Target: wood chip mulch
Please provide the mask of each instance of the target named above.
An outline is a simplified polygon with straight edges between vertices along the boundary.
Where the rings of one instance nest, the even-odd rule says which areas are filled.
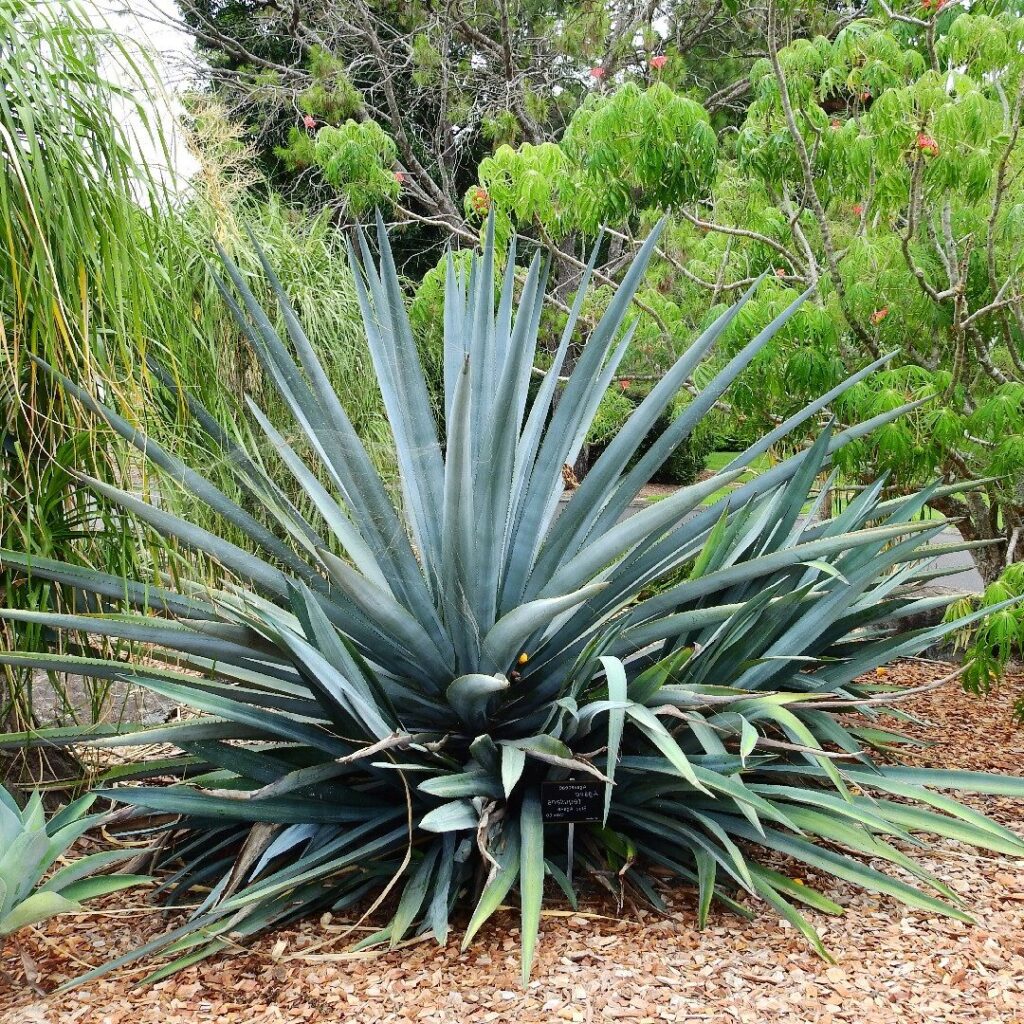
[[[221,955],[144,991],[131,987],[141,972],[120,973],[64,995],[41,998],[24,985],[25,967],[10,944],[0,952],[0,966],[19,981],[15,989],[0,976],[0,1024],[150,1024],[321,1022],[471,1024],[627,1021],[853,1024],[916,1022],[923,1024],[1024,1024],[1024,859],[980,853],[941,840],[921,861],[966,898],[979,923],[975,927],[908,909],[894,901],[810,878],[849,910],[842,919],[809,913],[837,963],[822,962],[794,930],[768,913],[749,924],[719,911],[704,933],[694,927],[694,892],[682,887],[674,891],[672,920],[636,910],[617,920],[614,906],[594,896],[580,914],[556,910],[545,917],[533,979],[525,991],[519,983],[518,932],[514,913],[501,912],[464,954],[456,932],[445,948],[418,941],[388,953],[354,957],[333,951],[330,941],[344,922],[310,921],[231,955]],[[1012,722],[1013,698],[1024,689],[1024,673],[985,698],[966,695],[954,684],[904,705],[934,724],[909,730],[936,745],[912,750],[904,759],[912,763],[1024,774],[1024,731]],[[40,984],[47,989],[138,944],[167,925],[164,917],[133,896],[109,899],[87,914],[57,919],[30,931],[23,943]],[[970,803],[1024,834],[1024,804],[1005,798],[973,797]],[[890,671],[891,682],[920,684],[948,673],[948,666],[908,661]]]

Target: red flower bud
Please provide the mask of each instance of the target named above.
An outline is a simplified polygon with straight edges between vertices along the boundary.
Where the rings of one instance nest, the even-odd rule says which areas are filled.
[[[852,212],[858,217],[862,215],[864,211],[864,207],[862,203],[859,202],[852,205]]]
[[[404,183],[405,179],[405,174],[401,171],[395,171],[394,176],[395,180],[400,184]]]
[[[889,312],[888,307],[883,307],[874,311],[871,315],[870,319],[872,324],[877,326],[879,324],[888,316]]]
[[[302,119],[304,125],[306,129],[313,130],[316,126],[316,120],[313,116],[306,114]]]
[[[599,66],[595,66],[590,69],[589,74],[591,78],[598,80],[602,79],[605,76],[606,72],[604,68]]]
[[[659,70],[663,68],[667,62],[667,56],[663,55],[658,55],[650,58],[650,64],[654,69]]]
[[[919,132],[917,138],[917,148],[922,152],[934,157],[939,154],[939,148],[938,144],[934,138],[924,132]]]

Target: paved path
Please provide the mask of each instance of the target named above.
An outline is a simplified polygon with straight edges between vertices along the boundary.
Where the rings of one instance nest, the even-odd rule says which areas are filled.
[[[949,575],[940,577],[933,581],[932,585],[974,593],[981,593],[984,589],[984,584],[970,551],[939,555],[937,562],[937,566],[950,569]],[[935,543],[941,544],[955,543],[962,540],[960,534],[952,527],[940,533]]]

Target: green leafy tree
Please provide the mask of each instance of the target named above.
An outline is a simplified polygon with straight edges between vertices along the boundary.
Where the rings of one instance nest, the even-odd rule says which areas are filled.
[[[689,240],[701,255],[736,281],[771,267],[782,274],[780,302],[790,286],[816,285],[829,321],[771,354],[762,367],[769,388],[748,391],[750,413],[784,411],[786,402],[841,376],[843,368],[892,350],[899,353],[892,369],[874,383],[851,391],[840,409],[854,419],[910,399],[923,401],[915,413],[849,449],[842,467],[855,482],[885,469],[893,490],[914,487],[933,474],[976,482],[974,490],[934,501],[968,539],[985,543],[973,553],[987,585],[986,604],[1020,593],[1019,573],[1003,571],[1024,557],[1024,258],[1018,238],[1024,209],[1022,123],[1024,109],[1024,18],[1002,4],[949,4],[882,6],[881,17],[852,24],[831,43],[821,38],[775,50],[751,72],[754,101],[723,162],[722,178],[735,180],[685,217],[692,232],[710,229],[705,241]],[[1024,618],[1009,609],[980,626],[971,643],[969,682],[983,686],[1008,651],[1024,642]],[[757,231],[764,240],[729,233],[738,228]]]
[[[723,125],[740,117],[750,86],[749,69],[764,48],[764,8],[741,0],[674,0],[657,6],[628,2],[605,4],[515,4],[494,0],[473,5],[369,4],[362,0],[295,0],[178,0],[179,9],[209,62],[202,72],[213,88],[245,121],[274,181],[290,199],[314,207],[337,204],[355,218],[368,202],[388,210],[396,220],[419,221],[434,234],[460,233],[467,244],[462,199],[482,159],[503,145],[542,145],[559,140],[580,104],[621,84],[664,80],[680,93],[701,100]],[[858,7],[831,2],[793,5],[793,31],[802,35],[833,32],[857,13]],[[394,142],[395,152],[383,152],[376,142],[349,128],[344,138],[324,132],[348,123],[377,125]],[[365,144],[359,158],[353,158],[352,143]],[[400,193],[387,176],[399,175]],[[341,145],[348,153],[339,160],[335,149]]]
[[[807,287],[816,295],[758,357],[746,382],[734,389],[727,414],[735,432],[767,427],[860,364],[894,352],[889,369],[846,395],[838,409],[850,422],[914,400],[920,408],[846,449],[840,463],[851,486],[885,470],[892,493],[913,489],[932,476],[975,482],[974,490],[934,499],[933,506],[956,520],[962,535],[981,544],[974,552],[992,604],[1020,591],[1018,573],[1003,571],[1024,558],[1024,256],[1019,240],[1023,214],[1024,20],[1014,4],[955,3],[883,5],[836,34],[778,44],[790,27],[784,5],[770,7],[766,56],[751,68],[751,103],[742,122],[708,146],[709,120],[694,103],[668,132],[649,131],[630,116],[641,100],[650,122],[688,102],[661,82],[640,94],[631,85],[582,105],[557,148],[503,150],[481,164],[479,183],[513,229],[553,245],[604,220],[622,248],[609,247],[605,274],[611,286],[620,253],[627,255],[661,208],[673,212],[646,290],[640,290],[641,328],[652,340],[643,363],[624,366],[623,373],[658,372],[674,350],[682,327],[701,324],[708,296],[721,303],[764,273],[770,278],[736,320],[726,352],[739,347],[752,326],[767,322]],[[1009,609],[979,628],[971,648],[971,682],[984,685],[1005,651],[1024,638],[1022,617]],[[639,132],[646,140],[641,166],[622,172]]]

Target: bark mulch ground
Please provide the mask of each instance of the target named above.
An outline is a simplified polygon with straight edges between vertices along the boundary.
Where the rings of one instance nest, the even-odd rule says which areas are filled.
[[[837,963],[821,962],[792,929],[767,914],[750,924],[719,912],[706,932],[695,930],[693,891],[675,890],[672,920],[637,911],[617,920],[614,906],[594,898],[583,913],[555,912],[546,916],[533,980],[525,991],[519,986],[518,934],[513,913],[501,913],[464,954],[456,934],[443,949],[431,942],[413,943],[383,955],[346,956],[331,949],[342,922],[309,922],[230,956],[222,955],[146,990],[132,989],[139,972],[118,974],[67,994],[40,999],[28,989],[0,991],[0,1024],[192,1024],[196,1022],[375,1022],[455,1024],[628,1021],[645,1022],[816,1022],[820,1024],[898,1022],[1024,1024],[1024,860],[977,853],[942,840],[922,861],[968,900],[978,922],[974,927],[910,910],[890,899],[860,893],[841,883],[818,883],[849,910],[841,919],[812,915]],[[1024,683],[1022,675],[984,699],[967,696],[954,685],[921,697],[913,709],[934,724],[914,731],[937,745],[913,750],[907,759],[915,763],[1021,774],[1024,770],[1024,732],[1012,723],[1012,702]],[[114,898],[94,912],[55,920],[32,931],[23,942],[47,988],[140,943],[167,924],[137,897]],[[1024,804],[988,796],[970,802],[1012,828],[1024,833]],[[923,683],[949,671],[945,666],[912,661],[889,673],[894,682]],[[21,980],[24,968],[9,945],[0,956],[0,965]]]

